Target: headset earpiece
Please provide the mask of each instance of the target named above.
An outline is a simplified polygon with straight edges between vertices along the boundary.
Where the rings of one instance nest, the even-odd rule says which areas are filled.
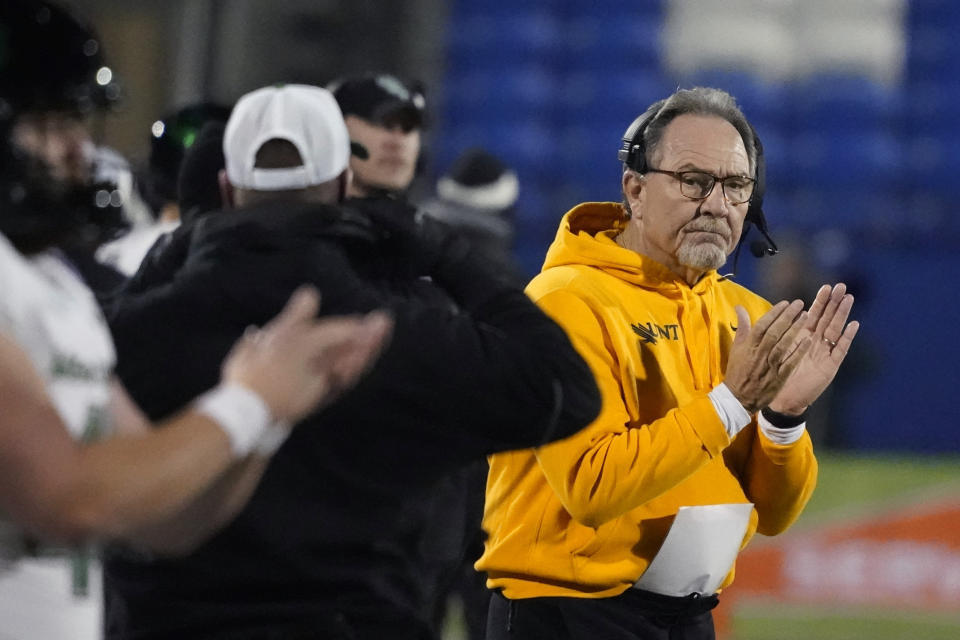
[[[635,119],[627,129],[623,136],[620,150],[618,152],[618,159],[629,168],[640,173],[646,172],[647,167],[644,140],[644,135],[648,125],[659,111],[651,109]]]

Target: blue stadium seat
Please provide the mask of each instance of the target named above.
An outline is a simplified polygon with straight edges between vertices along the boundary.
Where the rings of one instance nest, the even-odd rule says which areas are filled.
[[[630,122],[616,121],[599,122],[565,127],[555,137],[554,142],[557,146],[557,178],[579,190],[588,190],[593,193],[604,194],[613,194],[605,197],[618,197],[620,179],[622,168],[616,154],[624,131]]]
[[[795,126],[803,130],[835,131],[839,133],[854,131],[872,131],[894,127],[899,119],[903,102],[903,97],[898,87],[886,87],[862,75],[856,74],[825,73],[812,76],[793,86],[792,98],[796,108]]]
[[[949,22],[920,26],[909,31],[907,41],[907,54],[906,67],[908,78],[913,81],[939,82],[957,76],[960,71],[960,44],[955,36],[957,30],[960,26],[960,20]]]
[[[906,91],[910,98],[904,109],[901,119],[901,128],[905,134],[913,136],[954,136],[960,132],[960,120],[957,116],[957,109],[960,104],[960,76],[934,81],[920,81],[911,83]]]
[[[614,19],[618,17],[641,14],[645,16],[657,16],[662,15],[669,0],[632,0],[626,10],[622,0],[540,0],[546,3],[560,8],[566,16],[574,16],[588,14],[601,16],[608,19]]]
[[[568,64],[596,67],[599,70],[610,65],[659,68],[662,55],[662,15],[657,11],[638,9],[631,3],[629,11],[622,9],[609,16],[595,12],[570,16],[564,24],[565,42],[564,54]]]
[[[555,136],[548,126],[535,119],[489,122],[482,125],[473,125],[446,132],[444,145],[462,149],[468,146],[482,146],[499,157],[507,164],[515,168],[523,179],[539,179],[554,172],[557,159]]]
[[[952,131],[934,135],[911,137],[905,142],[904,171],[906,184],[911,190],[928,192],[934,195],[943,195],[955,198],[960,182],[960,163],[957,158],[960,153],[960,132]]]
[[[960,26],[960,5],[954,0],[911,0],[906,4],[907,10],[907,23],[910,28],[914,28],[926,26]]]
[[[779,219],[793,228],[810,231],[827,228],[845,229],[855,231],[890,234],[895,232],[897,227],[903,222],[905,210],[905,196],[901,190],[877,184],[807,186],[791,191],[790,219],[787,223],[783,218]]]
[[[782,228],[787,228],[795,226],[794,200],[792,196],[792,190],[775,185],[768,185],[763,207],[764,214],[775,240],[777,239],[776,230]]]
[[[767,191],[789,188],[796,181],[795,160],[795,153],[790,144],[790,139],[783,135],[780,130],[769,127],[763,127],[758,124],[754,123],[758,131],[758,135],[763,145],[766,164]]]
[[[558,96],[561,121],[572,126],[600,122],[617,124],[622,131],[653,102],[670,94],[673,89],[669,80],[658,70],[623,67],[614,67],[601,71],[590,71],[583,69],[564,76],[561,91]]]
[[[443,120],[435,133],[435,139],[429,150],[430,161],[433,166],[440,167],[447,167],[451,165],[460,152],[473,147],[486,147],[487,132],[485,127],[472,123],[451,124]]]
[[[918,190],[907,191],[901,224],[912,233],[931,244],[949,244],[954,253],[957,246],[960,246],[960,222],[956,213],[956,196],[953,192]]]
[[[498,70],[476,70],[450,76],[447,83],[445,110],[452,122],[494,122],[505,119],[514,119],[534,116],[548,117],[559,93],[558,80],[547,66],[535,64],[527,64]]]
[[[504,65],[519,64],[536,60],[551,60],[564,45],[560,19],[556,14],[545,9],[524,11],[517,8],[510,12],[477,12],[453,18],[448,26],[447,38],[447,49],[452,69],[463,70],[479,67],[504,69]]]
[[[882,132],[872,132],[862,133],[815,130],[806,132],[791,140],[787,152],[794,155],[794,173],[798,186],[820,189],[833,186],[845,188],[876,185],[901,185],[906,178],[903,140],[893,134]]]

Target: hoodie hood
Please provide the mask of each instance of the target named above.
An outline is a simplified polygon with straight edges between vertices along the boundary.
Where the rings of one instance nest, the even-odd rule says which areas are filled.
[[[618,245],[614,238],[625,229],[628,219],[621,204],[614,202],[591,202],[578,205],[564,215],[555,238],[546,255],[543,269],[572,264],[594,267],[635,285],[664,292],[684,290],[702,294],[712,288],[718,278],[715,270],[706,273],[693,287],[689,287],[683,279],[661,263]]]

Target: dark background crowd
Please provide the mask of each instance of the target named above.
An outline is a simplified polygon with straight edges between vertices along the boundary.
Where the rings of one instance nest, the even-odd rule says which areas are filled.
[[[623,129],[652,101],[682,88],[718,87],[735,96],[763,143],[766,220],[780,255],[759,259],[758,226],[720,271],[770,300],[813,298],[820,283],[842,281],[858,301],[853,316],[863,326],[839,376],[808,410],[809,430],[823,463],[811,523],[832,506],[855,502],[854,517],[874,499],[896,513],[915,482],[937,484],[936,464],[953,463],[960,448],[952,390],[960,342],[955,335],[956,297],[940,291],[957,267],[960,225],[952,214],[954,150],[960,134],[953,112],[960,89],[960,65],[953,32],[960,23],[960,9],[946,0],[646,0],[626,5],[605,0],[533,0],[521,3],[438,0],[328,2],[313,0],[175,0],[170,2],[61,0],[92,23],[101,40],[60,38],[69,60],[95,61],[95,84],[63,113],[31,100],[28,77],[59,91],[72,69],[54,64],[60,53],[27,32],[0,32],[0,62],[29,60],[24,76],[5,77],[4,91],[25,103],[0,101],[0,121],[20,113],[12,138],[31,153],[63,153],[50,167],[55,177],[82,187],[84,224],[58,245],[103,303],[120,357],[116,370],[141,406],[157,419],[205,387],[202,383],[161,411],[149,403],[187,379],[157,373],[165,365],[196,362],[211,343],[177,295],[191,291],[189,275],[220,268],[219,294],[237,289],[245,306],[252,291],[274,297],[279,272],[305,277],[284,244],[280,271],[259,268],[259,249],[242,258],[244,241],[261,248],[259,232],[219,238],[206,214],[224,208],[266,205],[258,230],[295,238],[282,221],[243,177],[215,176],[223,164],[228,116],[240,97],[260,87],[279,93],[302,83],[338,102],[350,140],[352,180],[338,155],[336,176],[318,191],[327,205],[359,197],[344,211],[386,226],[365,241],[386,243],[362,258],[379,279],[409,278],[400,295],[419,297],[422,277],[476,283],[476,266],[498,287],[527,282],[538,272],[562,214],[580,201],[619,201]],[[428,623],[445,638],[482,637],[488,593],[472,563],[483,551],[478,519],[488,464],[479,459],[422,493],[411,475],[386,491],[412,492],[410,503],[361,493],[348,517],[380,523],[364,529],[378,540],[417,540],[408,559],[415,560]],[[108,547],[109,567],[108,620],[166,618],[153,576],[146,591],[137,585],[155,559]],[[223,536],[303,514],[282,501],[299,497],[271,480],[250,512]],[[803,529],[796,536],[809,542],[801,573],[789,570],[792,541],[778,542],[788,579],[816,574],[810,557],[843,574],[841,596],[857,602],[847,568]],[[189,573],[208,562],[230,566],[214,553],[194,566],[158,563],[174,602],[183,597],[182,584],[203,588]],[[926,565],[895,542],[891,574],[899,588]],[[263,144],[253,166],[268,172],[291,167],[290,149]],[[431,437],[441,456],[423,450],[418,472],[451,463],[458,454]],[[316,511],[317,528],[358,543],[349,522],[329,527],[329,512]],[[340,494],[317,467],[302,468],[327,499]],[[380,145],[396,155],[393,179],[378,175]],[[338,313],[337,296],[320,269],[325,313]],[[292,550],[290,557],[327,579],[329,567]],[[427,398],[455,378],[410,384]],[[251,320],[218,307],[237,336]],[[742,593],[763,582],[746,558]],[[303,216],[333,237],[343,230],[330,220]],[[531,336],[519,341],[534,357],[550,356]],[[477,368],[453,358],[473,391]],[[915,526],[911,535],[942,535],[943,524]],[[166,293],[136,298],[177,272]],[[339,276],[344,301],[364,288]],[[430,217],[447,223],[457,236],[420,224]],[[380,470],[393,468],[365,452],[354,456]],[[376,583],[386,574],[378,558],[366,572]],[[155,320],[152,303],[185,324]],[[482,260],[464,259],[465,236]],[[398,626],[381,613],[368,619],[386,627]],[[220,358],[205,358],[211,383]],[[829,579],[819,578],[822,599],[830,600]],[[255,561],[240,564],[240,571],[261,574]],[[457,409],[484,424],[507,424]],[[542,335],[529,320],[516,330]],[[200,252],[206,241],[228,254]],[[411,352],[428,359],[424,339]],[[530,305],[526,295],[514,290],[515,304]],[[546,406],[525,396],[534,415]],[[50,16],[40,11],[36,22],[42,32]],[[334,468],[350,457],[329,453]],[[401,313],[396,341],[407,335]],[[438,535],[412,536],[419,526]],[[149,621],[158,638],[168,632]]]
[[[643,105],[679,86],[716,85],[736,96],[764,142],[768,166],[767,217],[783,251],[773,260],[740,259],[736,278],[775,299],[798,290],[797,277],[814,273],[848,282],[858,301],[862,334],[843,381],[819,409],[830,415],[828,427],[814,436],[829,447],[861,450],[958,451],[953,364],[960,355],[954,328],[958,298],[942,292],[942,281],[956,271],[960,229],[954,210],[953,150],[960,134],[953,112],[960,89],[960,65],[952,32],[960,23],[960,8],[945,0],[824,3],[708,3],[650,0],[628,4],[574,0],[516,3],[412,0],[403,3],[227,0],[129,1],[84,0],[73,3],[97,24],[128,99],[102,125],[102,140],[136,162],[147,157],[150,123],[182,105],[208,100],[229,104],[245,91],[278,80],[323,84],[343,74],[384,71],[419,80],[427,87],[428,117],[421,168],[412,193],[426,199],[435,181],[465,149],[482,145],[516,169],[521,185],[515,220],[515,255],[528,274],[536,273],[560,215],[578,200],[618,200],[616,148],[624,127]],[[718,26],[713,49],[710,37],[695,38],[697,10]]]

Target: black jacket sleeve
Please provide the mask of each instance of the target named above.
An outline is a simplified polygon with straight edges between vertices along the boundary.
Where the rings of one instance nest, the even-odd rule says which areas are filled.
[[[363,469],[369,480],[388,482],[426,480],[493,452],[536,446],[571,435],[589,424],[600,411],[600,396],[591,372],[572,346],[565,333],[520,290],[490,274],[480,262],[472,262],[469,255],[436,276],[433,285],[441,287],[459,304],[423,304],[411,299],[390,300],[396,323],[391,344],[367,379],[339,403],[326,410],[326,422],[334,426],[324,439],[312,442],[340,455],[345,474]],[[323,287],[324,300],[330,300],[332,312],[339,298],[364,289],[364,284],[342,275],[353,272],[343,264],[341,277]]]
[[[214,230],[191,243],[191,255],[173,279],[160,287],[116,300],[109,317],[117,340],[121,376],[134,396],[154,417],[174,410],[216,381],[222,357],[247,325],[263,323],[277,312],[298,284],[313,283],[321,292],[321,314],[354,313],[389,307],[396,319],[392,340],[371,373],[339,401],[312,416],[295,430],[288,447],[311,451],[326,467],[376,483],[425,483],[454,468],[497,451],[534,446],[570,435],[587,425],[599,413],[600,397],[591,373],[560,328],[517,289],[500,282],[465,259],[433,283],[417,281],[427,288],[449,287],[457,306],[444,296],[431,300],[413,296],[389,278],[371,276],[369,266],[377,251],[358,250],[355,239],[331,238],[301,230],[292,236],[236,225]]]

